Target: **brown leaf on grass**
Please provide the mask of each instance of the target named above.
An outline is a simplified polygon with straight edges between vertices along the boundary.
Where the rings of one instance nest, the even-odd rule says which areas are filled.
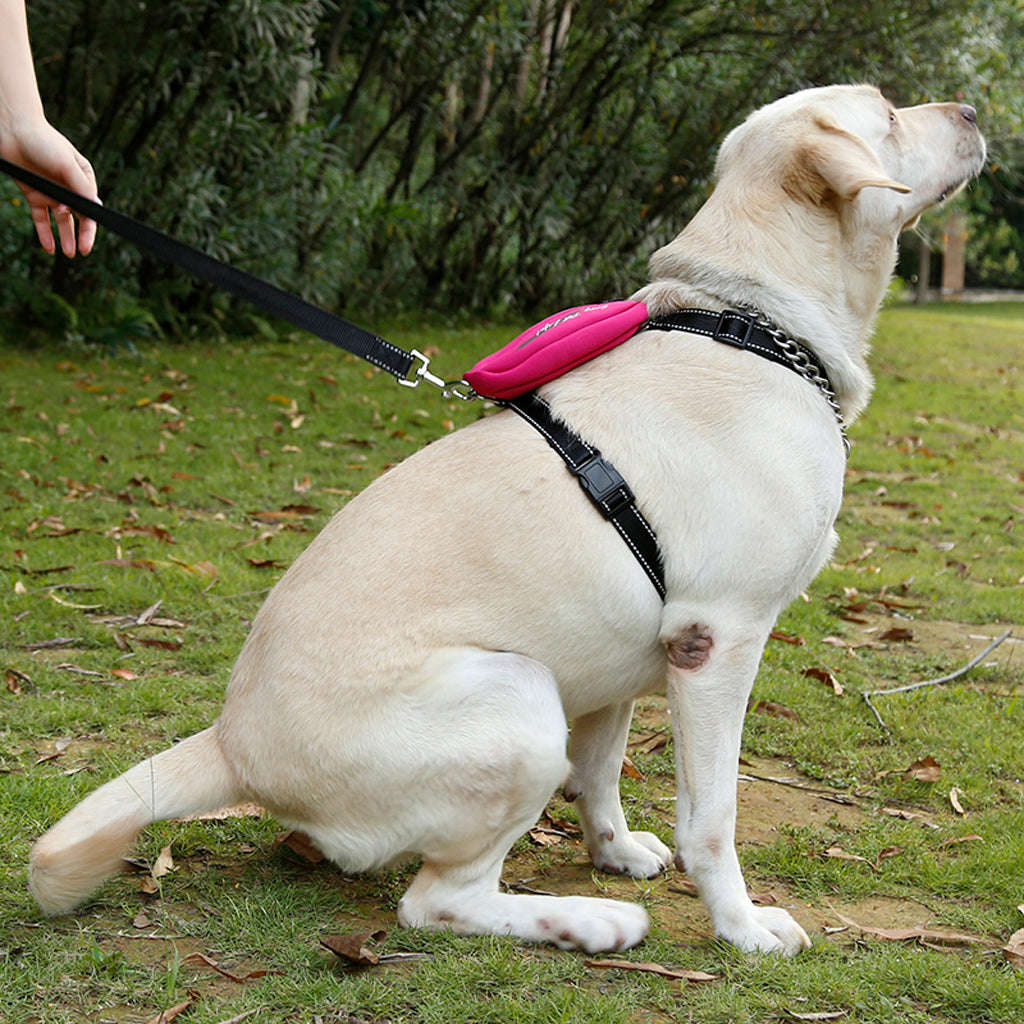
[[[781,704],[775,702],[751,699],[747,703],[747,713],[759,713],[771,716],[785,718],[803,724],[802,720],[796,712]]]
[[[33,684],[29,676],[23,672],[12,668],[5,669],[5,677],[6,687],[9,692],[15,695],[19,695],[23,693],[25,688],[33,689]]]
[[[256,803],[249,802],[235,805],[208,812],[201,812],[169,820],[176,822],[203,821],[221,821],[236,818],[258,818],[263,816],[265,812],[263,807]]]
[[[528,836],[531,842],[535,845],[543,847],[556,845],[562,842],[565,836],[557,831],[538,826],[536,826],[528,831]]]
[[[806,642],[804,638],[800,636],[786,633],[778,630],[773,630],[770,634],[770,639],[782,642],[796,646],[803,646]]]
[[[975,834],[971,834],[961,837],[948,839],[939,844],[939,849],[947,848],[956,846],[960,844],[972,842],[984,842],[983,836]]]
[[[879,639],[883,641],[898,642],[911,642],[914,638],[914,634],[912,630],[904,627],[894,627],[881,634]]]
[[[798,1013],[788,1009],[785,1012],[788,1019],[800,1021],[810,1022],[831,1021],[840,1019],[848,1015],[847,1011],[824,1011],[804,1013]]]
[[[140,644],[144,646],[172,651],[177,651],[182,649],[184,645],[182,642],[178,641],[139,637],[128,634],[120,634],[120,636],[132,642]]]
[[[285,564],[273,559],[264,559],[246,558],[246,561],[255,568],[263,568],[284,569],[288,567]]]
[[[879,873],[880,869],[877,865],[865,857],[848,853],[837,846],[833,846],[825,849],[824,856],[827,858],[847,861],[864,863],[874,872]]]
[[[149,868],[147,874],[140,880],[140,890],[147,895],[153,895],[160,891],[159,880],[175,869],[170,846],[162,848],[156,860]]]
[[[885,929],[872,927],[858,923],[836,911],[836,916],[846,924],[859,930],[863,933],[882,940],[895,942],[916,941],[931,948],[952,947],[980,944],[986,944],[986,940],[978,936],[961,933],[946,932],[930,929],[923,925],[914,927]]]
[[[282,833],[275,837],[275,845],[283,846],[303,859],[313,864],[318,864],[326,860],[326,856],[320,851],[306,834],[296,829],[286,833]]]
[[[1013,934],[1006,945],[1002,949],[1005,958],[1010,965],[1016,970],[1024,971],[1024,929],[1020,929]]]
[[[379,956],[365,945],[369,942],[380,942],[387,934],[387,930],[381,929],[325,936],[320,939],[320,944],[340,958],[356,966],[373,966],[379,963]]]
[[[621,768],[621,776],[638,781],[643,781],[645,777],[628,756],[624,756]]]
[[[167,544],[177,544],[168,530],[155,524],[136,524],[132,523],[116,527],[106,534],[116,539],[131,537],[149,537]]]
[[[629,748],[637,753],[646,754],[656,753],[662,751],[667,747],[670,737],[667,732],[657,732],[641,737],[629,743]]]
[[[647,973],[671,979],[696,983],[716,981],[720,980],[718,976],[701,971],[675,970],[653,962],[634,962],[610,959],[584,961],[586,966],[599,969],[614,969]]]
[[[173,1007],[162,1010],[154,1017],[149,1020],[146,1024],[168,1024],[192,1006],[195,1002],[194,998],[190,997]]]
[[[111,559],[100,560],[97,564],[117,567],[142,569],[155,572],[160,565],[152,560],[117,558]]]
[[[693,897],[699,897],[699,892],[694,882],[687,878],[678,878],[668,884],[669,891],[676,892]]]
[[[41,520],[30,523],[26,528],[26,535],[30,535],[40,529],[45,529],[45,536],[54,538],[72,535],[81,532],[81,528],[70,528],[65,525],[61,517],[54,515],[50,515]]]
[[[832,690],[835,696],[844,696],[844,689],[842,685],[831,672],[826,669],[816,667],[812,667],[803,670],[801,674],[806,677],[815,679],[823,683]]]
[[[284,975],[282,971],[266,969],[257,969],[242,975],[230,971],[223,967],[210,957],[197,951],[183,958],[183,963],[209,967],[221,976],[233,982],[241,984],[253,980],[257,980],[270,975]]]
[[[579,825],[564,818],[552,816],[546,809],[542,816],[542,820],[548,827],[561,833],[567,837],[577,836],[582,834],[582,829]]]
[[[111,670],[111,675],[126,681],[133,681],[139,678],[138,674],[129,669],[121,668]]]
[[[190,563],[172,558],[169,560],[189,572],[199,575],[204,575],[214,579],[218,578],[219,571],[215,564],[206,560],[200,560],[194,563]]]
[[[906,780],[914,779],[918,781],[931,783],[937,781],[941,774],[941,765],[930,755],[926,755],[912,763],[904,772],[903,777]]]
[[[922,813],[898,808],[884,807],[879,810],[883,814],[903,820],[909,821],[918,820],[925,820],[926,816]]]

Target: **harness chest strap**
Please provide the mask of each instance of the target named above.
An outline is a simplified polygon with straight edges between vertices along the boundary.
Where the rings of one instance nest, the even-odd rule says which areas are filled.
[[[663,562],[655,533],[635,504],[635,496],[626,481],[600,451],[587,443],[569,427],[554,418],[547,403],[534,392],[528,392],[504,403],[534,427],[562,458],[591,502],[616,529],[646,573],[662,599],[666,597]]]

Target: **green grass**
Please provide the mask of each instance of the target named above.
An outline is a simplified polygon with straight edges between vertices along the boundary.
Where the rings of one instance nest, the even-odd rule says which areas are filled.
[[[831,1012],[855,1022],[1024,1020],[1024,985],[997,950],[1024,921],[1024,708],[1020,644],[1009,640],[969,674],[948,685],[877,700],[889,731],[876,723],[859,692],[936,677],[964,664],[980,644],[968,637],[1024,626],[1024,407],[1021,402],[1024,306],[1005,305],[891,309],[882,314],[873,360],[879,387],[853,436],[839,550],[805,596],[785,612],[777,629],[801,643],[770,640],[754,696],[789,708],[799,719],[749,714],[743,748],[755,774],[791,775],[857,805],[851,808],[778,784],[761,784],[764,821],[740,847],[750,886],[794,904],[800,920],[837,923],[834,911],[876,926],[913,922],[977,935],[984,943],[951,952],[816,929],[813,950],[791,961],[744,956],[713,941],[695,900],[677,892],[678,874],[645,884],[593,875],[576,841],[542,849],[521,840],[505,875],[510,882],[643,900],[657,922],[650,938],[624,959],[713,973],[719,980],[699,985],[588,966],[586,957],[502,940],[400,931],[393,913],[409,871],[356,879],[304,862],[274,840],[278,827],[267,818],[157,825],[144,836],[139,852],[150,859],[169,844],[177,866],[148,897],[130,875],[113,879],[77,916],[43,921],[26,890],[25,865],[32,840],[95,784],[214,719],[233,658],[264,595],[329,515],[388,465],[483,412],[430,391],[408,392],[323,343],[301,339],[160,346],[131,352],[20,344],[11,333],[0,349],[0,711],[0,1022],[143,1021],[191,999],[182,1020],[413,1022],[775,1021]],[[432,354],[437,372],[453,377],[516,331],[499,324],[477,328],[395,327],[386,336]],[[630,817],[668,838],[672,829],[671,748],[630,755],[644,777],[623,782]],[[361,970],[343,967],[318,945],[324,933],[387,927],[380,951],[424,956]],[[662,701],[644,702],[636,736],[667,728]],[[904,768],[927,754],[942,766],[937,782],[904,779]],[[803,801],[790,817],[772,810],[772,794]],[[832,672],[845,695],[804,674],[808,667]],[[198,952],[245,980],[232,981],[189,956]],[[955,786],[967,815],[955,814],[948,795]],[[552,813],[572,821],[573,808],[556,800]],[[809,800],[832,809],[812,817]],[[836,848],[864,862],[826,855]]]

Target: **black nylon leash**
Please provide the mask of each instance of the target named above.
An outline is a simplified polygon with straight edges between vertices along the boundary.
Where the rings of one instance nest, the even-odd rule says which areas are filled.
[[[47,178],[0,158],[0,169],[13,178],[64,204],[82,216],[93,220],[129,241],[195,276],[370,362],[395,376],[400,382],[412,385],[419,382],[406,380],[419,354],[408,352],[375,335],[264,280],[214,258],[199,250],[129,216],[91,200]]]

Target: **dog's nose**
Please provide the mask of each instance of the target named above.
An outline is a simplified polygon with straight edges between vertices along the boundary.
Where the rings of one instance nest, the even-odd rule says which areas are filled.
[[[960,107],[961,116],[968,122],[976,125],[977,121],[977,111],[973,106],[966,104],[962,104]]]

